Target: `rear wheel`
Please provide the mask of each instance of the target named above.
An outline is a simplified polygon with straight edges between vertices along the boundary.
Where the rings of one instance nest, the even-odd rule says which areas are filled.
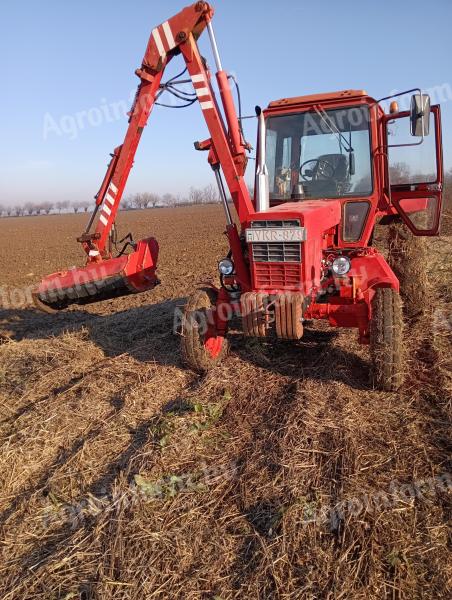
[[[403,309],[407,317],[412,318],[422,313],[426,307],[428,286],[426,271],[427,254],[426,243],[423,237],[413,235],[403,223],[394,223],[389,226],[388,235],[388,263],[399,280],[400,284],[400,290],[404,305]]]
[[[183,314],[181,333],[181,350],[183,360],[188,367],[200,373],[204,373],[219,363],[227,353],[228,341],[224,335],[219,335],[215,328],[214,315],[214,309],[217,299],[217,293],[211,288],[201,288],[189,297]]]
[[[378,389],[385,391],[396,391],[403,382],[402,363],[402,333],[403,329],[402,306],[400,296],[396,291],[390,288],[377,288],[372,303],[372,315],[370,325],[370,349],[372,361],[372,377],[373,385]]]

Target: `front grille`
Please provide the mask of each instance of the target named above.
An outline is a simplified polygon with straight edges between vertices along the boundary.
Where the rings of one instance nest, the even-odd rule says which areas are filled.
[[[290,289],[295,290],[299,289],[302,278],[301,249],[301,242],[252,242],[251,246],[253,263],[253,283],[256,289],[262,288],[271,289]],[[289,219],[285,220],[264,220],[251,222],[251,228],[280,228],[300,227],[300,221],[296,219]]]
[[[256,262],[292,262],[299,263],[301,260],[301,244],[298,242],[264,243],[255,243],[252,244],[253,260]]]
[[[299,289],[301,280],[301,264],[289,263],[284,264],[272,263],[256,263],[254,266],[254,283],[256,288],[289,289]]]

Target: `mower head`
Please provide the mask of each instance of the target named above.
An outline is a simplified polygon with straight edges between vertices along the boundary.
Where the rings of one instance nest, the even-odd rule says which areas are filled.
[[[153,238],[137,241],[133,252],[96,263],[89,263],[83,268],[73,268],[66,271],[52,274],[43,279],[33,293],[33,299],[36,307],[43,311],[52,313],[66,308],[72,304],[83,305],[130,294],[137,293],[153,289],[160,282],[155,275],[159,249],[157,241]]]

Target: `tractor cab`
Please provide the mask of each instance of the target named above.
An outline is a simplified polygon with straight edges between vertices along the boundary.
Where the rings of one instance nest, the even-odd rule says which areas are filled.
[[[381,103],[390,99],[375,100],[361,90],[347,90],[340,92],[290,98],[271,102],[260,119],[259,134],[266,142],[259,144],[256,185],[256,202],[257,212],[268,209],[277,211],[284,205],[296,202],[295,211],[304,212],[304,202],[324,200],[339,202],[341,209],[340,225],[336,233],[336,243],[340,246],[365,246],[369,243],[376,218],[389,212],[395,217],[401,218],[414,234],[437,235],[439,227],[443,175],[442,168],[441,129],[439,106],[430,107],[429,96],[420,92],[411,96],[411,110],[401,111],[397,102],[393,101],[386,112]],[[260,184],[258,176],[265,173],[266,185]],[[266,204],[259,201],[259,195],[268,199]],[[404,96],[416,90],[411,90],[396,96]]]
[[[365,97],[364,92],[349,93],[345,105],[331,106],[328,94],[320,96],[318,102],[311,101],[306,102],[299,98],[271,103],[266,114],[266,158],[269,180],[269,192],[270,204],[274,205],[296,199],[343,198],[369,195],[373,188],[371,156],[370,111],[368,105],[356,102]]]

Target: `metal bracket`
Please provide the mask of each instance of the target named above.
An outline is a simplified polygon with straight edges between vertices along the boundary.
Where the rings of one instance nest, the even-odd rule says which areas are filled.
[[[100,239],[101,235],[100,233],[84,233],[79,237],[77,238],[77,242],[82,243],[88,243]]]

